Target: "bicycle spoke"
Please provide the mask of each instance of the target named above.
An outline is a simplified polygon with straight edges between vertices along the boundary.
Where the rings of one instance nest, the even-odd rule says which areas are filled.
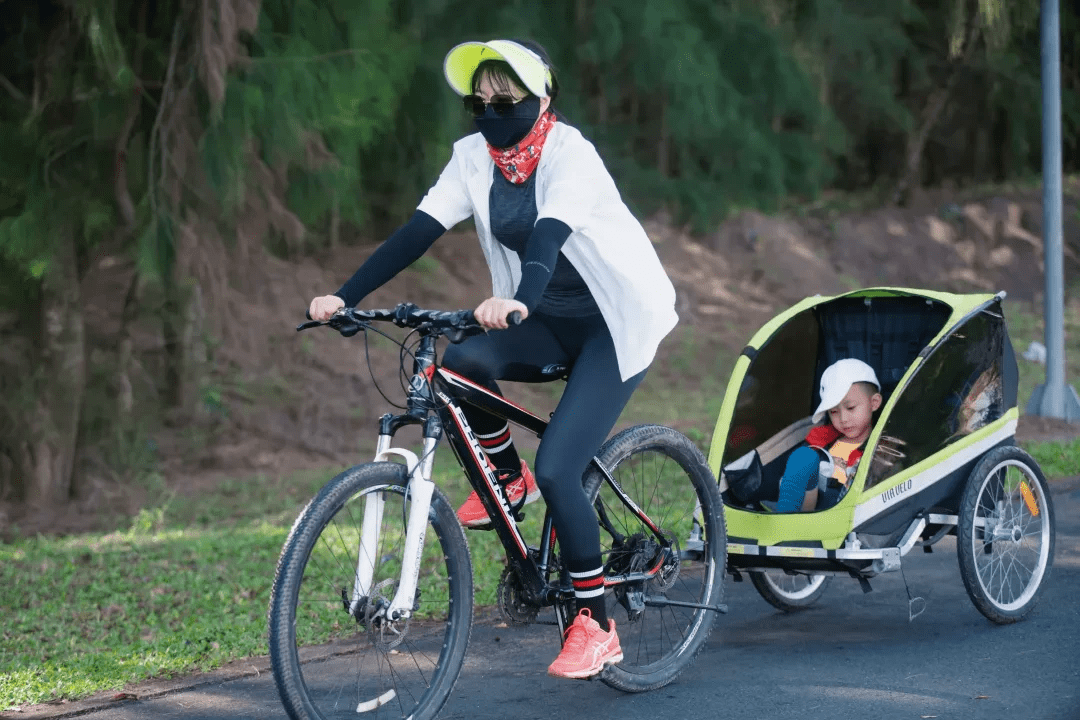
[[[648,571],[655,573],[650,578],[608,588],[609,616],[615,618],[623,646],[624,660],[601,679],[622,690],[633,691],[659,687],[671,681],[692,658],[711,629],[714,612],[669,604],[665,600],[706,604],[718,602],[720,574],[715,572],[714,557],[723,544],[714,545],[710,539],[715,532],[722,538],[722,515],[718,527],[710,509],[721,507],[712,473],[697,475],[701,460],[690,460],[697,451],[689,440],[669,429],[649,425],[626,430],[608,443],[604,463],[622,490],[640,510],[634,512],[596,472],[587,487],[598,495],[617,537],[602,533],[602,556],[607,575],[625,577]],[[700,527],[701,552],[690,556],[681,552],[694,527]],[[695,525],[695,514],[700,506],[699,516],[704,525]]]
[[[418,609],[410,619],[388,620],[384,614],[398,591],[404,545],[404,520],[410,504],[405,495],[404,471],[387,463],[373,464],[365,477],[354,478],[347,473],[335,480],[343,489],[337,496],[325,491],[318,518],[298,524],[303,536],[288,548],[310,547],[298,560],[282,557],[271,610],[272,664],[287,709],[293,701],[317,708],[322,718],[355,718],[360,706],[367,717],[409,717],[428,704],[436,708],[444,702],[464,657],[470,623],[458,614],[471,617],[471,572],[463,533],[452,510],[441,494],[433,495],[431,521],[421,553],[417,590]],[[341,591],[354,592],[357,585],[363,517],[367,511],[365,495],[380,493],[386,519],[372,551],[374,564],[368,597],[361,599],[359,620],[344,610]],[[273,640],[278,628],[290,626],[286,609],[277,610],[276,597],[289,597],[295,593],[294,647],[299,648],[331,641],[336,644],[321,661],[284,667],[294,656]],[[277,588],[283,571],[294,589],[280,594]],[[286,672],[296,680],[283,687],[282,678]],[[293,699],[293,692],[302,692],[307,700]],[[449,673],[451,680],[434,690]]]

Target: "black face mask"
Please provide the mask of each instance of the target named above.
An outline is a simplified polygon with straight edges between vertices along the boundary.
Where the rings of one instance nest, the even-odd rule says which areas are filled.
[[[490,145],[497,148],[505,148],[515,145],[529,133],[539,116],[541,98],[533,97],[524,100],[514,105],[513,112],[509,115],[498,115],[490,105],[486,108],[484,116],[474,118],[476,127]]]

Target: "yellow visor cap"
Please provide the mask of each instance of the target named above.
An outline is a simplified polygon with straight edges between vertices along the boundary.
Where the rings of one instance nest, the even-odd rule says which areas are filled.
[[[537,97],[548,97],[547,89],[551,82],[551,73],[549,68],[536,53],[515,42],[507,40],[492,40],[488,42],[468,42],[457,45],[448,52],[444,62],[444,70],[447,81],[453,90],[462,96],[472,94],[472,86],[473,76],[481,62],[488,60],[503,60],[508,63],[525,85],[526,89]]]

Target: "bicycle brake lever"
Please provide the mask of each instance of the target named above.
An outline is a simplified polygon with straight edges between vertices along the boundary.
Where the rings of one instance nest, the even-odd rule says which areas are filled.
[[[310,314],[310,309],[305,311],[305,316],[308,322],[303,323],[297,326],[296,329],[297,332],[319,326],[323,324],[322,322],[316,321],[313,320]]]

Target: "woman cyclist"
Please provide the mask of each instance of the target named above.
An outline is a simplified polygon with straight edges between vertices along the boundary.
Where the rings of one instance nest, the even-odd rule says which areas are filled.
[[[674,289],[640,223],[630,213],[593,145],[551,110],[559,87],[545,49],[528,41],[467,42],[451,49],[443,62],[447,81],[462,98],[479,132],[456,141],[451,160],[408,222],[390,236],[336,293],[311,300],[310,317],[323,321],[343,306],[352,306],[415,261],[448,229],[472,216],[491,272],[493,293],[473,311],[478,322],[493,331],[447,347],[442,365],[498,393],[497,380],[533,382],[549,379],[543,368],[556,364],[571,367],[564,392],[537,449],[534,475],[517,454],[506,421],[466,405],[466,415],[506,489],[510,504],[533,501],[542,495],[551,511],[563,558],[572,579],[578,613],[567,632],[564,647],[547,672],[557,677],[586,678],[623,659],[614,621],[606,616],[598,523],[580,482],[586,466],[608,435],[654,357],[658,344],[677,322]],[[457,513],[466,527],[482,527],[490,521],[474,491]],[[508,327],[507,317],[519,311],[522,323]]]

